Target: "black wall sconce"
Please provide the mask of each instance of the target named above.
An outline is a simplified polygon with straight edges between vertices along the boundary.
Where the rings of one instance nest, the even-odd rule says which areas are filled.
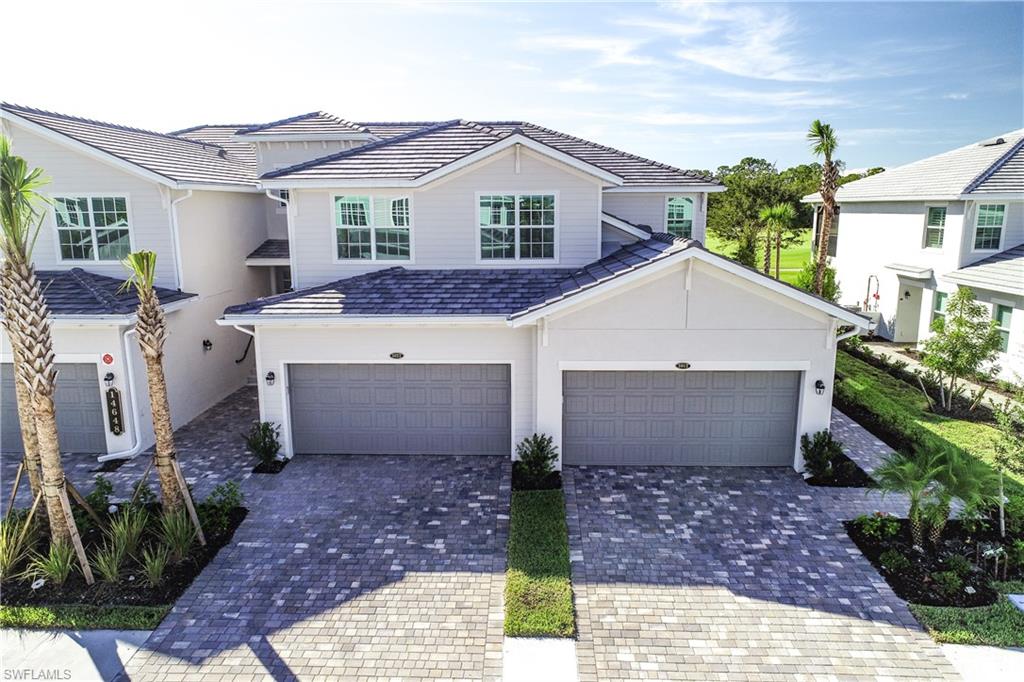
[[[825,391],[826,386],[823,380],[818,379],[815,383],[815,392],[819,395],[823,395]]]
[[[911,298],[911,292],[907,289],[903,294],[903,299],[906,300],[910,298]]]
[[[104,376],[103,380],[106,387],[112,387],[114,382],[115,376],[112,372],[107,372]]]
[[[208,352],[213,349],[213,345],[212,341],[208,339],[204,339],[202,342],[202,347],[204,352]]]
[[[393,352],[389,354],[390,359],[395,359],[395,360],[404,358],[404,353],[398,352]]]
[[[265,381],[268,386],[273,386],[275,382],[276,378],[274,371],[269,371],[265,376]]]

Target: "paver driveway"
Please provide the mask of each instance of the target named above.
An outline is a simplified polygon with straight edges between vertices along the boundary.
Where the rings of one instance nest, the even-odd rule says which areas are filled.
[[[510,466],[505,458],[298,456],[281,475],[254,477],[247,486],[250,514],[229,545],[220,552],[126,668],[131,680],[229,680],[494,679],[501,675],[502,609]]]
[[[746,468],[621,468],[571,467],[564,474],[579,630],[578,650],[581,681],[630,679],[725,680],[864,679],[957,679],[953,669],[906,608],[847,537],[840,522],[866,510],[888,506],[860,490],[809,487],[791,470]]]

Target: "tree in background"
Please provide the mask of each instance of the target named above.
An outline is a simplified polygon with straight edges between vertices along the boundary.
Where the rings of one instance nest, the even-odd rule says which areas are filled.
[[[1024,388],[1019,388],[1013,399],[1008,398],[1000,409],[996,410],[995,415],[1000,436],[996,443],[994,459],[998,473],[998,496],[1000,531],[1002,537],[1006,536],[1005,521],[1005,502],[1004,477],[1007,472],[1024,476]]]
[[[821,297],[833,302],[838,302],[841,292],[835,268],[826,264],[823,276]],[[795,286],[815,294],[815,282],[818,272],[818,264],[812,259],[807,262],[802,270],[798,273],[794,282]]]
[[[775,248],[775,267],[774,278],[779,279],[780,270],[779,265],[782,245],[783,235],[790,227],[796,218],[797,214],[793,204],[783,202],[762,209],[759,214],[760,220],[766,227],[764,270],[765,274],[770,274],[771,254],[773,243]]]
[[[833,160],[832,156],[838,144],[838,140],[831,126],[816,119],[812,123],[806,137],[810,143],[814,155],[823,157],[819,188],[822,201],[822,218],[818,236],[818,249],[813,292],[823,296],[825,271],[827,265],[828,243],[832,225],[836,212],[836,191],[839,185],[839,167]]]
[[[737,246],[732,257],[745,265],[756,267],[758,242],[764,228],[760,220],[760,209],[782,201],[799,199],[787,194],[775,165],[763,159],[748,157],[733,166],[721,166],[715,174],[715,178],[727,187],[727,191],[708,195],[708,230],[721,239]]]

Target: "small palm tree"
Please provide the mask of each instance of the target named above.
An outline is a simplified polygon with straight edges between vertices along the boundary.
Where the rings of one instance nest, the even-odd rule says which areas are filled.
[[[839,178],[839,169],[832,156],[838,145],[838,139],[831,126],[816,119],[812,123],[806,137],[811,143],[811,147],[814,154],[823,158],[820,186],[819,191],[822,198],[822,211],[818,237],[814,292],[820,296],[823,290],[824,274],[827,261],[828,243],[834,218],[836,213],[836,194]]]
[[[905,493],[909,499],[908,519],[910,524],[913,544],[923,548],[925,524],[923,506],[928,496],[935,488],[937,479],[941,474],[944,463],[941,454],[929,453],[922,451],[911,457],[900,453],[891,453],[872,474],[884,494],[889,493]]]
[[[769,274],[772,247],[774,241],[775,255],[775,268],[774,277],[779,280],[780,268],[779,264],[781,249],[782,235],[790,226],[796,218],[796,211],[792,204],[784,202],[762,209],[759,214],[760,220],[766,227],[766,238],[764,270],[765,274]]]
[[[160,487],[164,514],[172,514],[180,510],[187,492],[179,483],[175,466],[176,454],[166,381],[162,364],[167,331],[165,317],[154,288],[156,265],[156,253],[149,251],[132,252],[121,262],[130,274],[123,286],[125,290],[134,288],[138,295],[136,331],[141,352],[146,365],[149,396],[156,442],[153,461]]]
[[[998,476],[986,463],[957,449],[948,448],[938,453],[942,464],[936,478],[937,486],[934,503],[929,504],[925,514],[929,522],[929,539],[934,545],[939,541],[949,518],[953,499],[961,500],[967,507],[974,507],[994,499],[998,484]]]

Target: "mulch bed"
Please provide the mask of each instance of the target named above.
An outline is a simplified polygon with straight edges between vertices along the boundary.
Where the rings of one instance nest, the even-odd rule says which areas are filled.
[[[540,482],[535,483],[518,474],[518,470],[514,462],[512,476],[512,491],[518,491],[541,490],[547,490],[562,489],[561,473],[557,471],[552,472]]]
[[[165,570],[163,582],[157,587],[148,586],[142,569],[134,560],[128,560],[121,581],[117,583],[103,582],[93,569],[96,581],[92,586],[87,585],[76,564],[76,569],[64,584],[59,586],[48,583],[37,590],[31,590],[32,579],[13,579],[3,581],[1,604],[16,606],[82,604],[102,606],[158,606],[174,603],[221,548],[228,544],[237,528],[247,516],[248,509],[236,506],[229,514],[229,524],[219,533],[206,533],[207,544],[203,547],[196,544],[188,557],[178,564],[169,564]],[[83,542],[89,555],[102,541],[102,532],[95,528],[83,534]]]
[[[835,458],[833,464],[833,475],[829,478],[810,477],[804,480],[810,485],[828,487],[876,488],[877,484],[860,466],[846,455],[842,454]]]
[[[998,600],[999,594],[988,585],[993,576],[976,568],[961,576],[964,584],[954,593],[943,592],[931,574],[949,570],[945,560],[953,554],[958,554],[973,562],[975,542],[986,538],[971,537],[958,520],[951,520],[945,530],[939,547],[923,552],[913,549],[909,523],[906,519],[899,519],[900,531],[894,538],[883,540],[864,534],[856,523],[848,521],[844,524],[848,535],[884,578],[889,585],[900,598],[913,603],[934,606],[976,607],[990,605]],[[898,572],[892,571],[883,566],[879,556],[888,550],[896,550],[910,561],[909,567]],[[973,588],[974,594],[964,590],[968,587]]]
[[[252,470],[252,473],[257,474],[276,474],[281,472],[286,466],[291,459],[275,459],[268,462],[262,461],[255,466]]]

